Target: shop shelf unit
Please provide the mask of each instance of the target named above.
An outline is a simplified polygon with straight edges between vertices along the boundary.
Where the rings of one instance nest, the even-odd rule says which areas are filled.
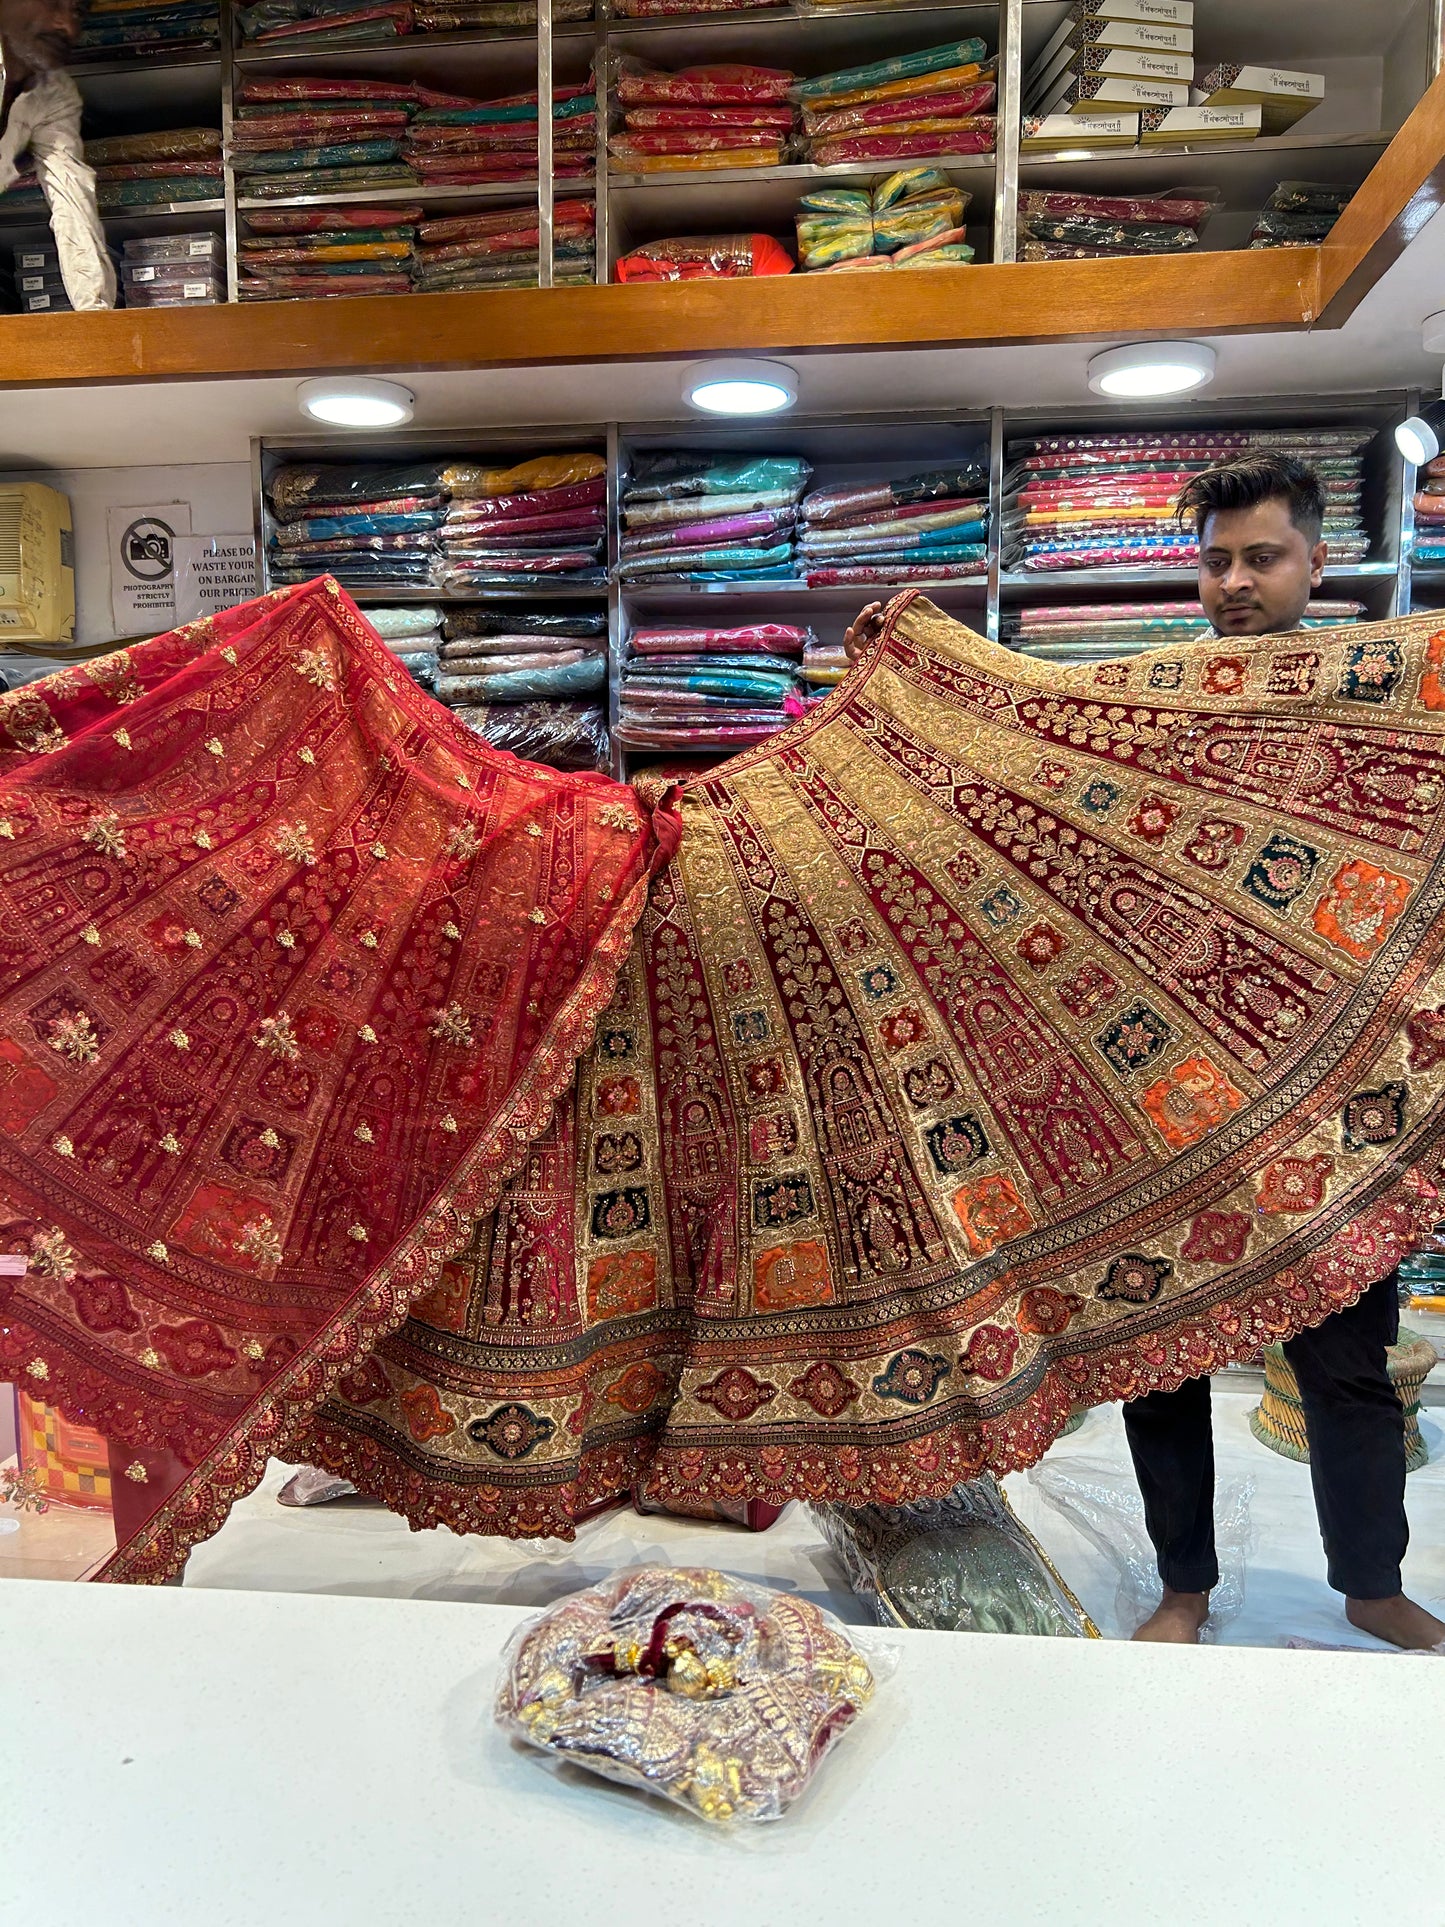
[[[885,163],[826,169],[795,163],[776,169],[640,175],[619,171],[606,152],[616,61],[630,54],[666,67],[742,58],[812,74],[977,32],[999,55],[998,145],[994,155],[941,157],[939,163],[971,196],[968,227],[979,261],[1008,262],[1018,256],[1017,195],[1021,187],[1136,196],[1194,184],[1218,189],[1222,201],[1201,236],[1206,250],[1241,247],[1263,200],[1283,177],[1358,185],[1440,67],[1441,8],[1437,0],[1323,0],[1305,10],[1294,0],[1205,0],[1196,9],[1195,58],[1268,61],[1326,73],[1326,101],[1286,135],[1248,143],[1090,153],[1085,122],[1067,157],[1020,155],[1019,128],[1023,74],[1066,13],[1067,0],[978,0],[910,5],[868,0],[814,7],[793,4],[748,12],[621,18],[598,0],[592,19],[554,24],[543,0],[538,28],[407,36],[381,47],[334,50],[241,41],[234,0],[222,0],[222,45],[215,54],[87,62],[74,70],[87,104],[87,131],[96,135],[199,123],[219,125],[229,139],[239,88],[248,75],[309,73],[422,79],[451,90],[488,94],[576,79],[595,68],[599,103],[595,178],[598,280],[609,280],[618,255],[641,242],[689,233],[763,231],[789,241],[799,195],[818,182],[858,183],[887,170]],[[551,212],[557,196],[587,193],[585,183],[555,179],[544,164],[536,181],[481,188],[395,189],[386,194],[304,196],[267,206],[419,201],[431,211],[538,205],[541,234],[539,282],[551,285]],[[178,230],[189,220],[226,235],[230,295],[236,299],[238,246],[252,211],[228,166],[222,201],[130,212],[106,221],[113,236]],[[37,236],[47,226],[42,213],[8,207],[0,196],[0,246]]]

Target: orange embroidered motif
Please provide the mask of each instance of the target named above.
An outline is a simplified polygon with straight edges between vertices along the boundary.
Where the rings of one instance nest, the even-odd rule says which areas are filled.
[[[983,1256],[1032,1228],[1033,1220],[1013,1181],[1005,1175],[994,1175],[960,1189],[953,1198],[953,1204],[973,1256]]]
[[[1340,866],[1312,917],[1315,931],[1362,963],[1370,960],[1407,904],[1414,887],[1408,879],[1359,858]]]
[[[631,1366],[606,1389],[605,1396],[609,1402],[635,1416],[639,1416],[651,1408],[668,1388],[668,1382],[661,1370],[653,1363],[644,1361]]]
[[[282,1011],[261,1020],[253,1041],[257,1046],[286,1061],[296,1061],[299,1057],[299,1049],[290,1017],[286,1012]]]
[[[754,1265],[754,1292],[756,1308],[761,1311],[776,1311],[829,1304],[835,1301],[836,1293],[829,1269],[827,1247],[823,1241],[808,1240],[764,1250],[756,1254]]]
[[[1439,711],[1445,708],[1445,683],[1442,679],[1442,667],[1445,663],[1445,629],[1433,634],[1428,640],[1424,660],[1425,664],[1420,683],[1420,700],[1426,709]]]
[[[1243,1104],[1245,1099],[1217,1067],[1204,1057],[1192,1057],[1182,1062],[1141,1093],[1140,1104],[1171,1148],[1182,1149],[1196,1142]]]
[[[589,1315],[594,1321],[635,1314],[652,1309],[657,1304],[657,1259],[653,1252],[644,1249],[600,1256],[590,1263],[587,1275],[587,1295]]]
[[[420,1445],[432,1439],[446,1436],[456,1430],[456,1422],[442,1405],[436,1389],[428,1383],[418,1383],[400,1395],[398,1402],[412,1437]]]
[[[1266,1167],[1260,1179],[1257,1197],[1259,1211],[1267,1213],[1304,1214],[1323,1202],[1327,1182],[1334,1169],[1334,1159],[1327,1154],[1317,1154],[1309,1158],[1290,1156],[1278,1159]]]
[[[411,1315],[422,1322],[443,1330],[462,1333],[466,1330],[466,1317],[472,1284],[471,1268],[464,1263],[448,1263],[442,1267],[440,1278],[431,1291],[413,1305]]]
[[[52,1101],[60,1088],[56,1079],[32,1060],[22,1046],[12,1039],[0,1037],[0,1129],[12,1134],[20,1133]]]

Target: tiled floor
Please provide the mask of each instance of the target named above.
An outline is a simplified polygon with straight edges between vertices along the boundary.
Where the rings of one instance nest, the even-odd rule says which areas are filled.
[[[417,1534],[383,1509],[349,1501],[305,1510],[282,1508],[274,1498],[289,1469],[273,1463],[261,1488],[237,1506],[222,1533],[191,1555],[186,1585],[500,1602],[538,1606],[627,1564],[657,1561],[708,1564],[806,1592],[852,1620],[868,1617],[802,1506],[794,1506],[771,1531],[759,1535],[619,1512],[585,1526],[575,1543],[518,1544],[433,1531]],[[1251,1543],[1242,1553],[1243,1603],[1217,1634],[1222,1643],[1272,1645],[1292,1636],[1328,1643],[1373,1645],[1350,1630],[1325,1582],[1307,1469],[1256,1444],[1246,1422],[1258,1393],[1225,1382],[1216,1385],[1215,1421],[1221,1512],[1239,1489],[1252,1486],[1248,1508]],[[1008,1482],[1015,1503],[1108,1637],[1131,1629],[1139,1605],[1121,1594],[1119,1566],[1042,1501],[1038,1482],[1027,1475]],[[105,1518],[53,1508],[45,1517],[22,1519],[20,1532],[0,1537],[0,1576],[80,1578],[109,1547]],[[1118,1411],[1106,1409],[1091,1414],[1079,1432],[1055,1446],[1044,1464],[1048,1475],[1074,1478],[1113,1495],[1105,1534],[1116,1548],[1129,1536],[1128,1509],[1136,1503]],[[1445,1411],[1437,1406],[1425,1413],[1424,1430],[1433,1460],[1408,1481],[1413,1541],[1406,1587],[1427,1604],[1445,1599]]]

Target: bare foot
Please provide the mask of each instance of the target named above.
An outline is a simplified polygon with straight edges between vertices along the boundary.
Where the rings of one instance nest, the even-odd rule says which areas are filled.
[[[1209,1597],[1207,1593],[1176,1592],[1166,1586],[1160,1606],[1132,1635],[1133,1640],[1151,1643],[1197,1644],[1209,1612]]]
[[[1445,1623],[1401,1593],[1391,1598],[1371,1600],[1346,1599],[1346,1616],[1352,1625],[1386,1642],[1408,1650],[1428,1650],[1445,1641]]]

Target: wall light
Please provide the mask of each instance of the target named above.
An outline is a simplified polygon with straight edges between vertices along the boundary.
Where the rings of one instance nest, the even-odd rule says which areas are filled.
[[[311,419],[331,425],[353,427],[392,427],[412,421],[415,398],[411,391],[396,383],[364,377],[338,377],[308,380],[298,385],[297,398],[300,411]]]
[[[1161,397],[1183,394],[1202,388],[1213,379],[1216,365],[1215,352],[1206,344],[1195,342],[1129,343],[1094,356],[1088,364],[1088,386],[1095,392],[1115,399]]]
[[[1397,447],[1404,458],[1417,467],[1423,467],[1439,456],[1445,443],[1445,400],[1437,400],[1426,405],[1419,415],[1413,416],[1397,426],[1394,432]],[[1422,345],[1425,352],[1433,355],[1445,353],[1445,312],[1437,312],[1426,317],[1421,325]]]
[[[785,364],[767,360],[738,359],[712,361],[691,366],[684,375],[683,396],[687,405],[700,412],[732,416],[773,414],[794,406],[798,395],[797,373]]]

